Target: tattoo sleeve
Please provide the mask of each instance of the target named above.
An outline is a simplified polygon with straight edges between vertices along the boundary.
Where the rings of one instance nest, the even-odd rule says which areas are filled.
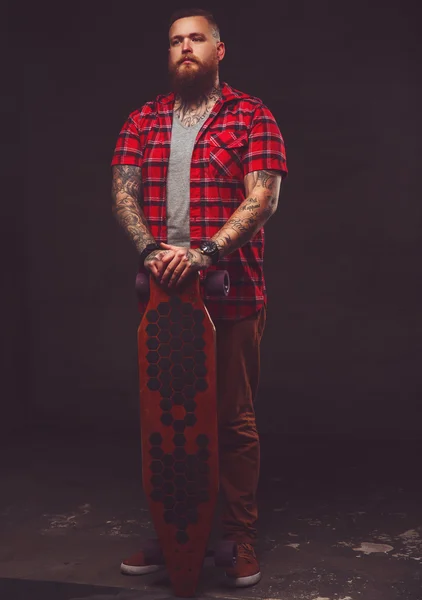
[[[119,223],[123,228],[136,247],[140,254],[147,244],[155,242],[155,241],[149,229],[146,218],[140,205],[141,199],[141,168],[127,165],[116,165],[112,167],[112,189],[113,213]]]
[[[278,199],[281,186],[281,173],[274,171],[261,170],[250,173],[245,177],[245,189],[247,197],[213,238],[218,245],[221,257],[226,256],[252,239],[277,209]]]

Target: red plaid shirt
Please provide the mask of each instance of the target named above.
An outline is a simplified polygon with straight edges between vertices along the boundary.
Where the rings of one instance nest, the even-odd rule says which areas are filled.
[[[261,100],[238,91],[223,83],[221,99],[216,103],[197,135],[191,161],[190,186],[190,230],[192,247],[197,247],[201,241],[208,239],[216,234],[245,199],[244,176],[250,172],[266,169],[280,171],[284,177],[287,173],[285,151],[282,137],[274,117]],[[174,94],[160,96],[131,113],[119,134],[111,165],[124,164],[140,167],[142,175],[143,199],[142,207],[152,234],[158,242],[167,241],[166,213],[166,179],[169,160],[174,100]],[[229,296],[221,298],[204,297],[212,319],[239,319],[255,313],[266,301],[266,290],[263,270],[264,232],[262,227],[251,241],[222,259],[215,268],[229,271],[231,285]]]

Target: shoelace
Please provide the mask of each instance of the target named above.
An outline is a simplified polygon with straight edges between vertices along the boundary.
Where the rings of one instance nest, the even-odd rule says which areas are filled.
[[[238,557],[242,557],[244,559],[249,563],[252,564],[255,557],[255,554],[253,548],[250,544],[244,543],[240,543],[242,544],[238,544]]]

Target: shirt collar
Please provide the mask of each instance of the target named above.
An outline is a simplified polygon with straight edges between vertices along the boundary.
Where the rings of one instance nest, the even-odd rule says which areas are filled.
[[[225,103],[235,99],[250,98],[250,96],[231,87],[226,82],[222,82],[221,86],[222,98],[222,103]],[[162,105],[167,108],[171,108],[170,105],[174,105],[175,95],[172,91],[171,93],[165,95],[161,95],[157,97],[158,104]]]

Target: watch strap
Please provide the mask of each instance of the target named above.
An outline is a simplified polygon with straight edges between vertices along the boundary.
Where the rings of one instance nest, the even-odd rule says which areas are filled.
[[[142,265],[149,254],[155,250],[157,250],[161,249],[160,245],[156,243],[149,243],[144,249],[141,253],[140,256],[140,260]]]

